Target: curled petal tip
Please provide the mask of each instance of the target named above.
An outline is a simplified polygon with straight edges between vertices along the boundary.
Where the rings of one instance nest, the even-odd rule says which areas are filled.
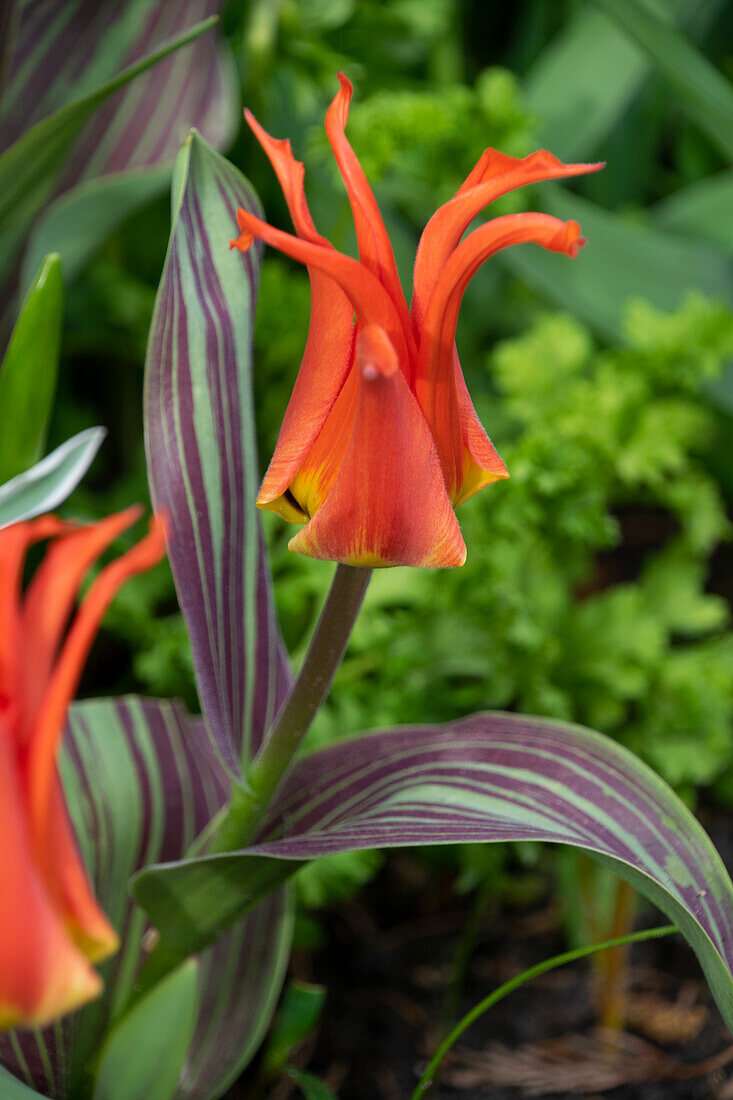
[[[339,70],[337,74],[341,88],[347,92],[350,97],[353,92],[353,84],[343,71]]]
[[[230,240],[230,248],[236,248],[242,252],[247,252],[253,244],[254,239],[254,235],[248,225],[248,217],[247,212],[241,208],[237,212],[237,222],[241,231],[239,238]]]

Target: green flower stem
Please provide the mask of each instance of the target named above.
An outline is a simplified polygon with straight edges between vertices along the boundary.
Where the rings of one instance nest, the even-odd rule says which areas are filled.
[[[528,981],[562,965],[601,951],[664,936],[679,931],[675,925],[668,925],[645,930],[560,954],[539,963],[506,982],[496,989],[464,1016],[440,1045],[424,1071],[410,1100],[421,1100],[433,1083],[437,1069],[450,1049],[463,1032],[480,1016],[504,997]]]
[[[247,774],[246,785],[235,790],[230,807],[218,828],[209,848],[210,852],[230,851],[246,846],[252,839],[267,807],[291,765],[305,735],[328,693],[342,659],[371,575],[370,569],[338,564],[331,588],[301,668],[288,696]]]

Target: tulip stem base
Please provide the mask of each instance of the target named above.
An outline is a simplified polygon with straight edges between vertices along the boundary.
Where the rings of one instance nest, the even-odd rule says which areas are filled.
[[[209,848],[210,852],[222,852],[244,847],[253,839],[265,811],[289,769],[308,729],[325,699],[341,662],[371,576],[371,569],[339,564],[300,671],[263,744],[251,765],[244,784],[236,790],[230,806]]]

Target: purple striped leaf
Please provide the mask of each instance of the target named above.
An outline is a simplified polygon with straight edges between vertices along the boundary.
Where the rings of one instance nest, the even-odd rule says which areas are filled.
[[[201,719],[192,719],[175,703],[129,698],[78,703],[71,710],[61,771],[82,851],[100,902],[122,936],[122,950],[103,966],[104,997],[43,1032],[18,1032],[0,1037],[0,1059],[20,1077],[54,1100],[66,1100],[88,1087],[88,1075],[104,1032],[120,1017],[150,949],[144,915],[131,904],[127,891],[128,876],[152,861],[179,859],[229,795],[229,776],[218,747],[209,738]],[[175,1096],[179,1100],[203,1100],[220,1095],[251,1058],[266,1031],[281,987],[290,947],[292,920],[287,896],[281,891],[270,896],[199,959],[198,1010],[194,1034]]]
[[[174,4],[162,4],[155,0],[64,0],[23,0],[9,80],[0,108],[0,152],[11,145],[36,123],[102,85],[122,69],[137,62],[160,45],[222,10],[222,0],[182,0]],[[218,34],[210,32],[183,54],[171,56],[135,84],[114,94],[92,118],[80,136],[64,175],[65,188],[78,180],[110,172],[172,161],[189,128],[194,124],[213,145],[221,148],[231,140],[238,124],[238,100],[232,58]]]
[[[696,952],[726,1023],[733,1028],[733,885],[715,849],[696,819],[664,781],[621,745],[592,731],[543,719],[487,713],[441,727],[415,727],[364,735],[305,757],[295,767],[276,796],[255,846],[243,851],[143,871],[133,882],[133,893],[176,953],[208,942],[224,926],[297,868],[298,862],[341,851],[443,843],[518,840],[560,842],[584,850],[636,886],[678,925]]]
[[[25,239],[35,217],[54,196],[96,176],[116,173],[118,192],[125,187],[125,173],[171,163],[188,129],[195,125],[214,146],[223,147],[233,138],[239,119],[239,101],[233,61],[225,44],[214,31],[202,36],[180,53],[173,53],[126,87],[115,75],[139,66],[145,56],[220,10],[223,0],[184,0],[172,5],[149,0],[29,0],[9,8],[4,20],[17,5],[20,14],[17,41],[10,60],[10,81],[0,108],[0,347],[12,320]],[[90,216],[77,218],[76,235],[91,253],[110,220]],[[135,200],[144,198],[136,172],[131,173],[130,195],[119,204],[120,221]],[[165,188],[165,178],[158,179],[159,189]],[[0,21],[0,49],[4,46]]]
[[[19,13],[17,0],[6,0],[0,7],[0,101],[9,77],[12,54],[14,49]]]
[[[168,513],[170,526],[169,556],[180,602],[192,642],[199,693],[205,717],[233,769],[253,755],[282,698],[288,675],[276,620],[261,529],[254,504],[258,479],[251,383],[251,342],[260,253],[230,251],[227,243],[236,230],[236,208],[259,209],[256,197],[242,174],[192,132],[181,151],[174,175],[173,220],[170,241],[151,326],[146,366],[145,419],[149,478],[155,507]]]

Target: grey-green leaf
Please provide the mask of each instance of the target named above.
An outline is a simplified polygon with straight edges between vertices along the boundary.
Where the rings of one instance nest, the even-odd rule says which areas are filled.
[[[84,430],[62,444],[33,467],[0,486],[0,529],[16,522],[34,517],[57,507],[70,495],[90,466],[106,434],[106,428],[95,427]]]
[[[0,1064],[0,1095],[3,1100],[47,1100],[42,1094],[30,1088],[19,1080],[4,1067]]]
[[[588,243],[575,260],[568,261],[530,245],[501,252],[501,261],[522,279],[554,303],[579,315],[606,338],[623,339],[622,319],[623,307],[630,298],[645,298],[661,309],[675,309],[693,289],[710,296],[733,298],[733,263],[723,251],[703,242],[659,230],[650,225],[640,224],[604,210],[595,204],[549,185],[544,189],[543,209],[563,219],[577,218]]]
[[[35,224],[28,242],[22,268],[21,287],[25,287],[43,255],[50,251],[60,254],[64,277],[68,284],[98,250],[113,231],[129,216],[163,192],[170,180],[171,170],[169,164],[152,168],[139,168],[116,173],[82,183],[52,203]]]
[[[686,186],[669,197],[650,208],[649,212],[658,228],[710,242],[718,248],[724,248],[733,254],[733,170],[727,170]]]
[[[53,252],[42,259],[26,296],[0,369],[0,484],[25,471],[41,457],[55,394],[63,315],[63,286],[59,256]]]
[[[171,1100],[175,1093],[196,1021],[198,977],[198,963],[194,960],[187,960],[142,998],[111,1032],[103,1048],[96,1077],[93,1100]]]

